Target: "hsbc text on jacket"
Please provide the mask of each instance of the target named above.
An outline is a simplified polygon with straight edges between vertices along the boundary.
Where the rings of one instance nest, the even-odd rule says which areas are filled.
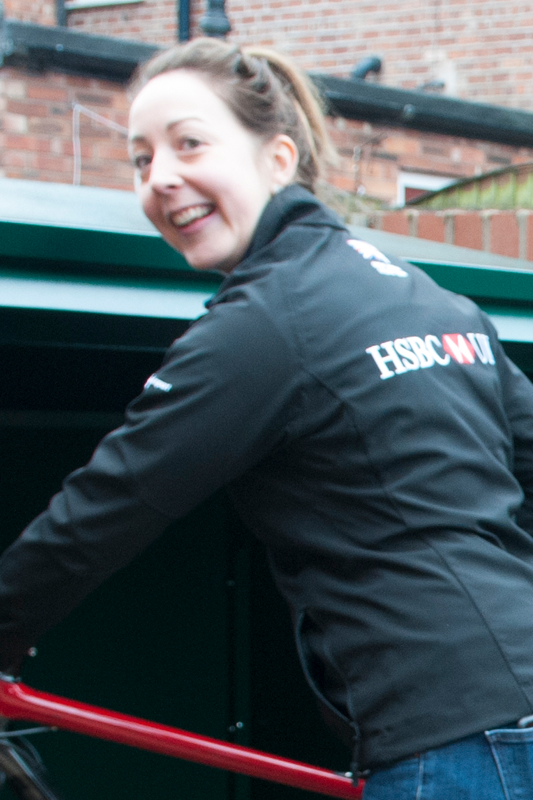
[[[424,337],[412,336],[387,341],[367,347],[365,352],[371,355],[379,370],[381,379],[387,379],[410,371],[429,368],[435,365],[448,366],[452,361],[464,365],[471,365],[478,361],[484,364],[496,364],[488,335],[481,333],[449,333],[439,337],[431,333]]]

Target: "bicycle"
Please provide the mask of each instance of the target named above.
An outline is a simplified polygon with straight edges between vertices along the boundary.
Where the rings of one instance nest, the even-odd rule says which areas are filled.
[[[4,731],[0,733],[0,769],[15,795],[22,800],[62,800],[50,784],[46,771],[36,751],[24,737],[40,731],[62,729],[108,740],[274,782],[347,800],[361,800],[364,783],[353,784],[351,773],[339,773],[245,747],[192,733],[168,726],[34,690],[12,676],[0,673],[0,714],[9,720],[31,720],[47,727],[32,728],[19,731]]]

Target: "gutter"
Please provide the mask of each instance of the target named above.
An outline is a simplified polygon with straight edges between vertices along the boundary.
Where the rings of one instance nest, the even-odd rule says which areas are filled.
[[[501,143],[516,146],[533,147],[533,113],[520,110],[472,102],[367,83],[363,80],[350,80],[311,72],[311,77],[325,97],[330,114],[348,119],[363,120],[377,124]],[[128,81],[139,63],[147,60],[160,50],[159,46],[110,37],[91,35],[63,27],[49,27],[2,18],[0,22],[0,64],[31,70],[67,72],[124,83]]]
[[[312,72],[311,77],[326,99],[331,114],[349,119],[362,120],[378,124],[415,130],[483,140],[517,146],[533,147],[533,113],[515,109],[465,101],[443,96],[382,86],[360,80],[348,80]]]
[[[128,81],[139,63],[147,60],[159,51],[160,47],[139,42],[83,33],[63,27],[45,26],[4,18],[0,23],[0,66],[11,66],[34,71],[59,71],[106,79],[120,83]]]

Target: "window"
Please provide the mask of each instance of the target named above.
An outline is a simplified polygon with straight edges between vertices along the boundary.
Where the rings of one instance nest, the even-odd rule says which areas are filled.
[[[118,5],[138,3],[145,1],[143,0],[65,0],[64,5],[65,9],[68,11],[85,8],[90,8],[104,6]]]
[[[408,201],[413,199],[429,191],[436,191],[450,185],[455,182],[457,178],[412,172],[402,172],[398,173],[397,188],[397,205],[402,206]]]

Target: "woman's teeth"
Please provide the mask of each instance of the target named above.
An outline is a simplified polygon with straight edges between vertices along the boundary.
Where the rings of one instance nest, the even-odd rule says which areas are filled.
[[[198,205],[192,206],[177,212],[171,216],[173,224],[178,227],[183,227],[198,219],[200,219],[208,215],[213,210],[213,206],[210,204],[202,204]]]

